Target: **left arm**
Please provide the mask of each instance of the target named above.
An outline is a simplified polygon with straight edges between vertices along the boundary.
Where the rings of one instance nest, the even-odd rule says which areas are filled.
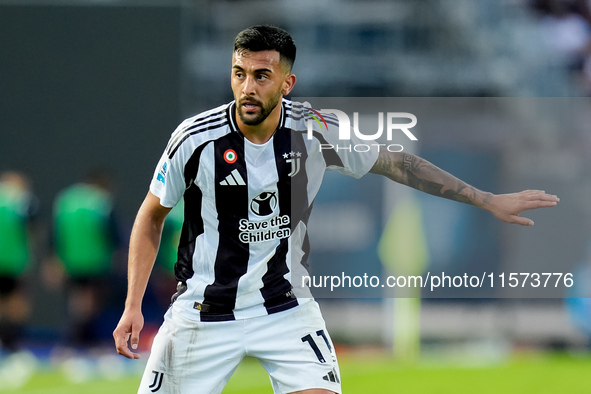
[[[393,152],[381,151],[377,160],[370,172],[383,175],[397,182],[436,196],[476,206],[490,212],[502,221],[524,225],[533,225],[533,220],[518,215],[525,210],[553,206],[557,204],[559,200],[556,196],[547,194],[543,191],[535,190],[528,190],[517,193],[497,195],[477,189],[420,157],[404,152]]]

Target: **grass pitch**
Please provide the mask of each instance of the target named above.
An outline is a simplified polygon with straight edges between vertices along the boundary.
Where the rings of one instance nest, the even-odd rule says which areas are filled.
[[[579,356],[552,354],[517,356],[506,361],[492,365],[471,362],[466,360],[460,365],[442,361],[423,361],[410,365],[405,365],[395,362],[388,357],[376,355],[346,355],[340,355],[340,360],[343,390],[345,394],[390,393],[421,393],[456,394],[468,393],[491,394],[496,393],[513,394],[541,394],[562,392],[572,394],[586,394],[591,392],[588,374],[591,369],[591,355],[583,355]],[[38,372],[23,388],[16,390],[8,390],[0,387],[0,393],[53,394],[102,394],[106,392],[120,394],[135,393],[139,382],[139,376],[133,375],[115,380],[103,380],[95,379],[79,383],[71,383],[62,373],[47,370]],[[246,359],[238,369],[226,388],[223,394],[272,394],[272,390],[266,373],[256,361]]]

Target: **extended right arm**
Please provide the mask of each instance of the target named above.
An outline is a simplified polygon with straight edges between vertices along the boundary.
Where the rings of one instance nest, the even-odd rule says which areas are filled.
[[[379,157],[370,172],[383,175],[397,182],[436,196],[476,206],[490,212],[504,222],[530,226],[534,224],[532,220],[518,216],[524,211],[538,208],[555,206],[559,201],[558,197],[539,190],[526,190],[518,193],[502,194],[495,194],[481,191],[439,168],[422,158],[405,152],[396,152],[380,151]]]
[[[140,355],[129,350],[128,341],[133,349],[137,348],[140,332],[143,327],[144,321],[141,310],[142,302],[149,278],[157,255],[165,219],[170,209],[162,206],[158,197],[149,191],[139,210],[132,231],[130,241],[128,267],[128,289],[124,312],[113,334],[118,353],[128,358],[138,359]]]

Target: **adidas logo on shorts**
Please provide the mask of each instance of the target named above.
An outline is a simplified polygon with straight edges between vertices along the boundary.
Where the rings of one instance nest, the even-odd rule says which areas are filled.
[[[323,380],[338,383],[340,383],[338,376],[335,370],[333,368],[333,371],[330,371],[327,375],[323,377]]]

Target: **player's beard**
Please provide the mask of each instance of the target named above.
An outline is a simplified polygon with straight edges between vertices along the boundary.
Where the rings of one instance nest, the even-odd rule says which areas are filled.
[[[259,124],[263,122],[270,114],[275,108],[278,104],[282,96],[280,90],[277,94],[268,101],[266,105],[260,101],[249,98],[244,100],[253,103],[257,105],[259,110],[257,114],[245,114],[242,105],[243,100],[239,100],[237,107],[237,111],[238,115],[243,123],[250,126],[254,126]]]

